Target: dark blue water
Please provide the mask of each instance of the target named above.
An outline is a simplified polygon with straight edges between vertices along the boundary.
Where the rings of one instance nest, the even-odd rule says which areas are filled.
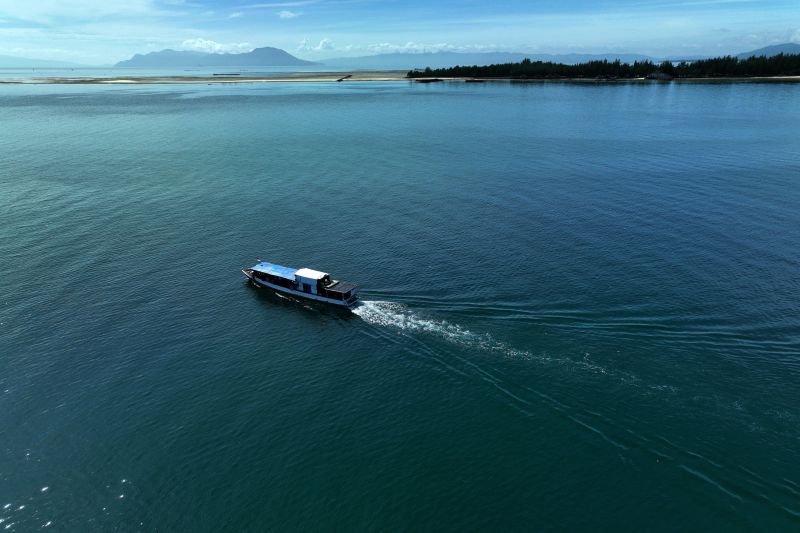
[[[0,525],[14,532],[50,528],[64,531],[467,530],[798,530],[800,515],[800,85],[352,84],[214,86],[6,86],[0,91]],[[286,300],[246,284],[240,270],[258,257],[294,267],[309,266],[361,284],[364,303],[352,313]]]

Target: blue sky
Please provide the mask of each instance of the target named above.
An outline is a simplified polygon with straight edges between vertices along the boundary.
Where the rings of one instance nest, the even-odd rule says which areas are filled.
[[[717,54],[734,53],[782,42],[800,42],[800,0],[528,0],[438,0],[286,0],[0,0],[0,55],[66,60],[92,64],[112,63],[138,53],[167,48],[238,52],[261,46],[276,46],[308,60],[399,51],[509,51],[555,53],[578,52],[632,52],[660,55]]]

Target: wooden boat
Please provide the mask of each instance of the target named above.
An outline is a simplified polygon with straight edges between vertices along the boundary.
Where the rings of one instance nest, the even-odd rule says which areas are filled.
[[[334,280],[326,273],[306,268],[296,269],[262,261],[252,267],[241,270],[255,285],[269,288],[277,292],[308,299],[346,307],[353,307],[358,302],[357,286],[350,282]]]

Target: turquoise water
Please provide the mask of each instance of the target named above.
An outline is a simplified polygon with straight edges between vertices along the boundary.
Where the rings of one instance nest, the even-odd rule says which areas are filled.
[[[800,516],[800,85],[735,85],[406,84],[400,83],[214,86],[7,86],[0,89],[0,524],[13,530],[185,531],[339,530],[343,531],[798,530]],[[361,284],[363,303],[354,313],[287,300],[248,285],[239,270],[257,259],[320,269]]]

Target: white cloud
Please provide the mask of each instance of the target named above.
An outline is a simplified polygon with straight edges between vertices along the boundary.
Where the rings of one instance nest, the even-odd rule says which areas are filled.
[[[425,53],[448,52],[481,52],[504,51],[520,51],[512,47],[493,44],[453,44],[444,42],[438,43],[424,43],[411,41],[404,43],[391,43],[387,42],[366,44],[351,44],[344,46],[337,46],[327,37],[316,43],[304,38],[295,50],[315,56],[331,56],[325,52],[336,52],[346,56],[386,54],[391,53]]]
[[[790,40],[791,42],[796,43],[800,43],[800,28],[799,28],[791,35]]]
[[[252,47],[247,43],[233,43],[229,44],[219,43],[215,41],[201,38],[194,38],[192,39],[184,40],[180,47],[184,49],[214,53],[231,52],[240,52],[252,50]]]
[[[475,44],[459,45],[448,43],[421,43],[410,41],[403,44],[389,43],[379,43],[369,44],[363,47],[365,51],[375,54],[392,53],[422,53],[443,52],[447,51],[452,52],[480,52],[497,51],[505,48],[493,44],[481,45]]]
[[[298,17],[303,14],[299,12],[295,12],[288,10],[283,10],[278,13],[279,18],[284,19],[290,19]]]
[[[233,12],[227,17],[231,19],[242,17],[241,16],[244,14],[241,12]]]
[[[316,45],[312,44],[306,37],[301,42],[297,48],[298,51],[315,52],[328,51],[336,49],[334,44],[329,38],[324,38]]]

